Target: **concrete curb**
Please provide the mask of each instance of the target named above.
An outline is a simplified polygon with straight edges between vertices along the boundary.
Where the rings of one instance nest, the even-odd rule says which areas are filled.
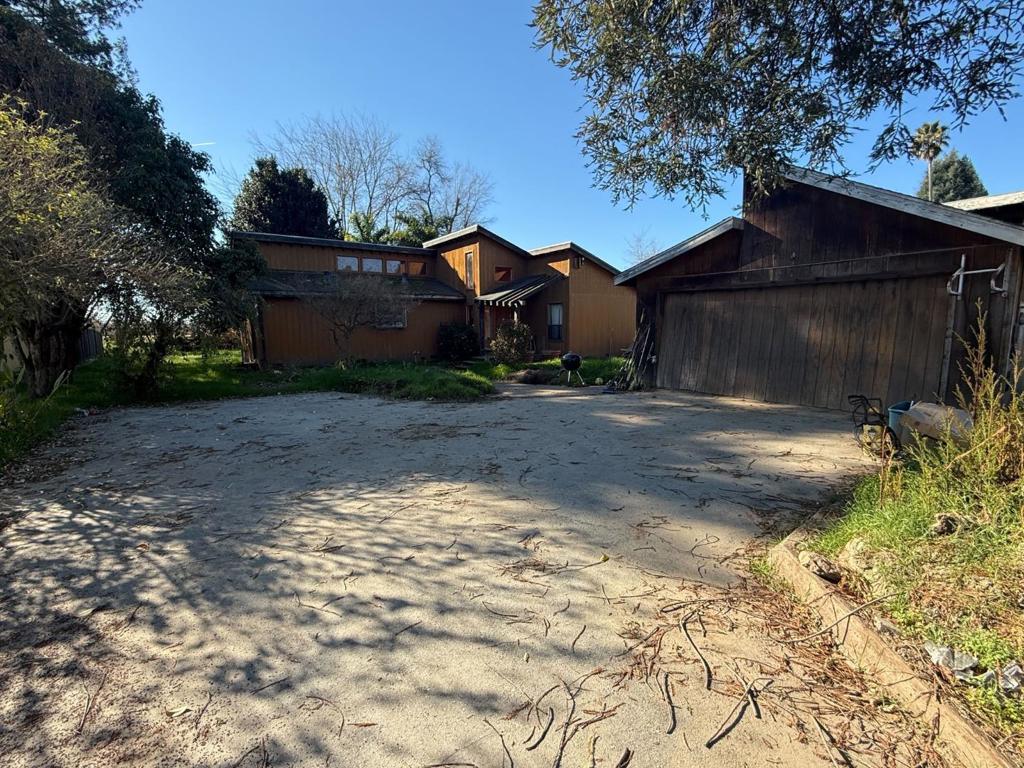
[[[968,768],[1015,768],[1015,764],[998,750],[988,737],[955,709],[938,699],[934,685],[922,677],[882,639],[870,622],[859,615],[854,615],[842,620],[831,632],[841,652],[851,666],[863,673],[909,712],[936,729],[935,748],[943,755]],[[807,534],[799,528],[769,551],[769,559],[778,575],[792,587],[797,596],[817,612],[826,625],[858,607],[830,585],[799,564],[796,546]]]

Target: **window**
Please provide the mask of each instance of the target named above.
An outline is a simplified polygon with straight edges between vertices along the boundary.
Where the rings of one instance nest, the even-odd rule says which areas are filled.
[[[389,259],[385,264],[387,274],[402,274],[402,261]]]
[[[465,269],[465,283],[467,288],[472,289],[476,286],[475,285],[473,263],[473,250],[469,250],[464,253]]]
[[[404,329],[407,325],[407,311],[403,309],[392,315],[384,314],[378,317],[374,325],[375,328],[384,330],[391,329]]]
[[[495,268],[495,282],[509,282],[512,278],[512,267],[507,267],[499,266]]]
[[[426,263],[421,261],[406,261],[407,274],[411,276],[422,276],[426,275]]]
[[[563,340],[563,304],[548,304],[548,330],[547,335],[549,340],[558,341]]]
[[[369,273],[381,273],[383,270],[383,261],[378,258],[368,258],[364,257],[362,260],[362,271]]]
[[[357,257],[351,256],[343,256],[339,255],[336,262],[338,271],[358,271],[359,265]]]

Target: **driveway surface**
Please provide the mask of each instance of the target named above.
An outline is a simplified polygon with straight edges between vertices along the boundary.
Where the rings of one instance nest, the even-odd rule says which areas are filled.
[[[0,499],[8,524],[0,534],[0,747],[6,765],[615,766],[629,748],[633,766],[829,766],[834,759],[829,739],[810,722],[834,713],[808,693],[798,701],[777,697],[802,685],[778,659],[763,621],[740,600],[742,555],[758,538],[865,466],[841,414],[674,393],[607,396],[588,391],[510,388],[500,397],[474,404],[403,403],[330,393],[115,411],[79,419],[60,441],[36,458],[33,477],[7,480]],[[762,718],[748,711],[745,684],[760,691]],[[709,747],[705,746],[739,709],[741,720]],[[695,645],[714,670],[711,691]],[[687,617],[692,644],[678,626]]]

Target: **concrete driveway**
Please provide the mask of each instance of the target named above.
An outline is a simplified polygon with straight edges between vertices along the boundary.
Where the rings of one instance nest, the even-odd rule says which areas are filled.
[[[40,474],[0,489],[0,508],[13,520],[0,535],[0,746],[6,765],[415,766],[614,766],[629,748],[634,766],[832,765],[827,741],[810,735],[799,705],[762,695],[763,718],[748,713],[709,749],[705,745],[743,702],[743,684],[783,686],[786,670],[776,662],[764,623],[736,601],[740,556],[758,537],[844,478],[865,468],[842,415],[797,408],[670,393],[609,396],[583,391],[511,388],[501,397],[475,404],[398,403],[331,393],[116,411],[84,419],[36,461]],[[711,691],[700,660],[678,626],[680,600],[705,609],[692,619],[692,638],[714,669]]]

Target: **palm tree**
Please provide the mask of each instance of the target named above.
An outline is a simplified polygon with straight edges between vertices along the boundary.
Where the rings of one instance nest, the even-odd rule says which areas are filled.
[[[913,155],[927,162],[928,199],[933,201],[932,178],[932,166],[934,161],[948,144],[948,128],[935,121],[921,125],[911,141],[910,149]]]

